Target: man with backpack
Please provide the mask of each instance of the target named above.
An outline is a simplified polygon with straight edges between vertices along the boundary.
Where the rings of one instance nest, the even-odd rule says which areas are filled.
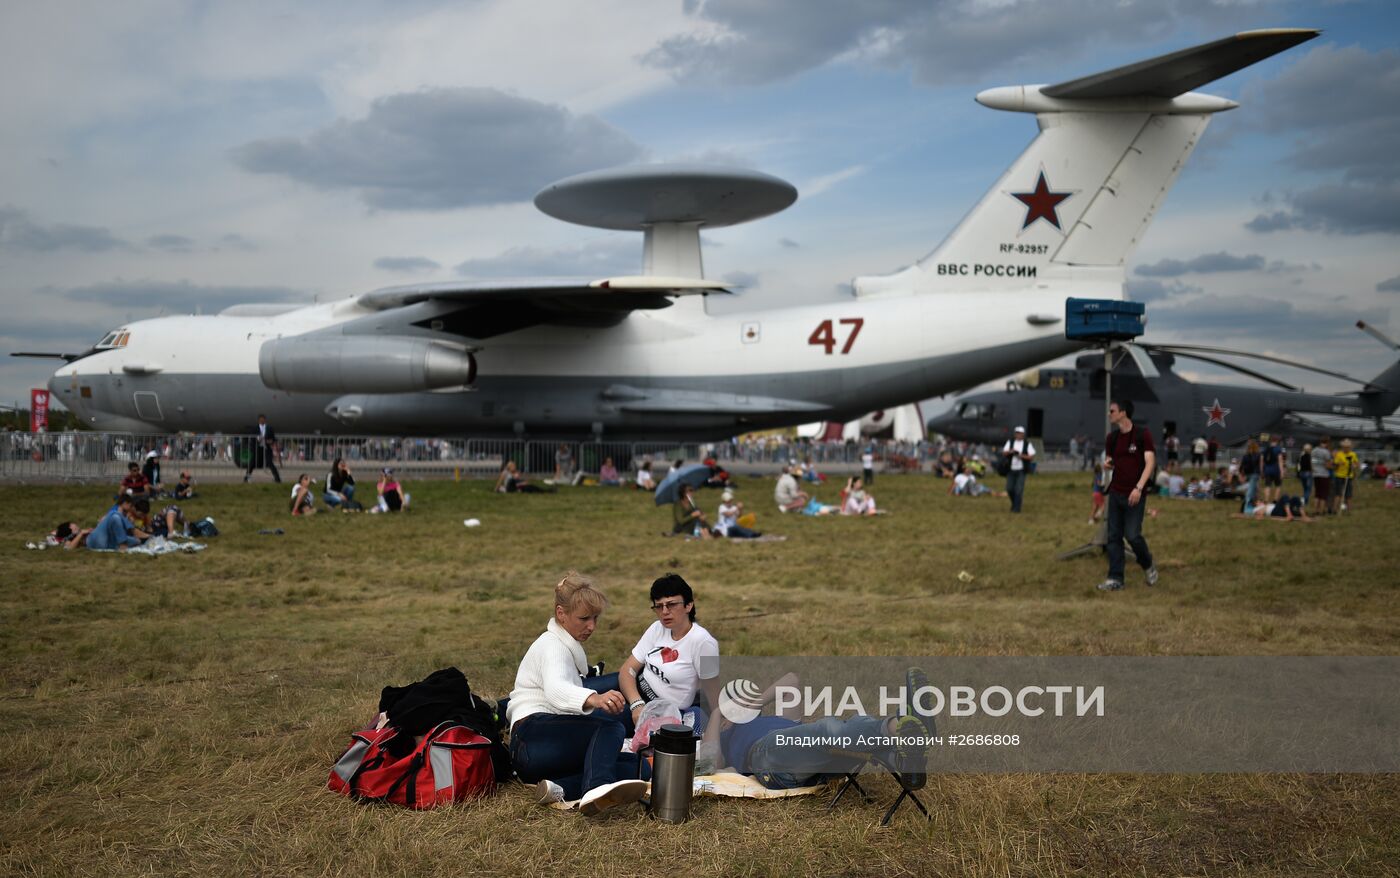
[[[1097,586],[1099,590],[1114,591],[1123,589],[1125,560],[1124,539],[1131,546],[1138,563],[1145,571],[1147,585],[1152,586],[1158,582],[1158,574],[1147,543],[1141,532],[1147,497],[1146,487],[1156,463],[1156,452],[1150,432],[1144,427],[1135,426],[1132,421],[1133,403],[1129,399],[1110,403],[1109,418],[1113,429],[1105,439],[1105,466],[1112,472],[1106,500],[1107,518],[1107,547],[1109,566],[1107,578]]]

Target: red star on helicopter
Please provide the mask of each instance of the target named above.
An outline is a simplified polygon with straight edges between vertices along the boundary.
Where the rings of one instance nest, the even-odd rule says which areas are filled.
[[[1063,201],[1071,196],[1073,192],[1051,192],[1044,171],[1041,170],[1034,191],[1021,193],[1011,192],[1012,196],[1027,206],[1027,212],[1022,227],[1023,231],[1038,219],[1044,219],[1058,229],[1063,231],[1057,214],[1057,206]]]
[[[1219,402],[1217,397],[1211,407],[1202,407],[1202,411],[1208,415],[1207,427],[1217,424],[1222,427],[1226,427],[1225,418],[1232,410],[1228,408],[1223,408]]]

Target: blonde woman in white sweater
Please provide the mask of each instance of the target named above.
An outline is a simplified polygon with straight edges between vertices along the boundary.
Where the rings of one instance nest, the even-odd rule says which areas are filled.
[[[522,781],[538,784],[542,803],[583,799],[581,810],[590,815],[617,804],[637,801],[645,791],[645,782],[618,778],[637,778],[637,757],[620,752],[626,733],[621,719],[627,703],[619,691],[596,692],[580,684],[589,666],[584,647],[608,601],[589,578],[572,571],[555,586],[553,614],[544,633],[530,646],[520,664],[506,715],[511,727],[511,754],[515,769]]]

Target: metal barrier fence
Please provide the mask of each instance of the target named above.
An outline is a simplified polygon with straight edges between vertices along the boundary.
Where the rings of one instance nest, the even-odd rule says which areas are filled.
[[[643,461],[650,460],[659,479],[677,459],[691,464],[712,457],[721,465],[749,472],[773,471],[790,462],[809,462],[818,467],[857,468],[867,450],[873,452],[879,471],[928,471],[945,450],[958,459],[978,455],[988,461],[998,449],[965,443],[865,441],[861,443],[811,442],[775,436],[708,443],[693,442],[547,441],[543,440],[358,436],[281,435],[276,465],[289,480],[304,472],[323,480],[335,458],[344,458],[363,480],[373,477],[383,466],[396,468],[404,479],[494,478],[509,459],[524,473],[540,477],[569,478],[579,471],[595,476],[609,458],[624,482],[630,482]],[[253,435],[203,434],[152,435],[86,432],[42,433],[0,432],[0,481],[120,481],[131,462],[143,463],[151,450],[159,450],[162,482],[173,483],[185,469],[197,480],[232,480],[245,473],[255,446]],[[1089,467],[1090,458],[1061,449],[1041,448],[1041,466],[1058,471]]]

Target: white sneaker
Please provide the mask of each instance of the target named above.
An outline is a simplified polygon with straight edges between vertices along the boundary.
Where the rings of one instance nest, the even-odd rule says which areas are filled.
[[[649,786],[648,782],[641,780],[624,780],[598,787],[586,793],[580,801],[580,812],[586,816],[595,816],[617,805],[637,802],[644,796]]]
[[[536,784],[538,795],[536,804],[546,805],[565,801],[565,795],[562,786],[547,779],[543,779]]]

